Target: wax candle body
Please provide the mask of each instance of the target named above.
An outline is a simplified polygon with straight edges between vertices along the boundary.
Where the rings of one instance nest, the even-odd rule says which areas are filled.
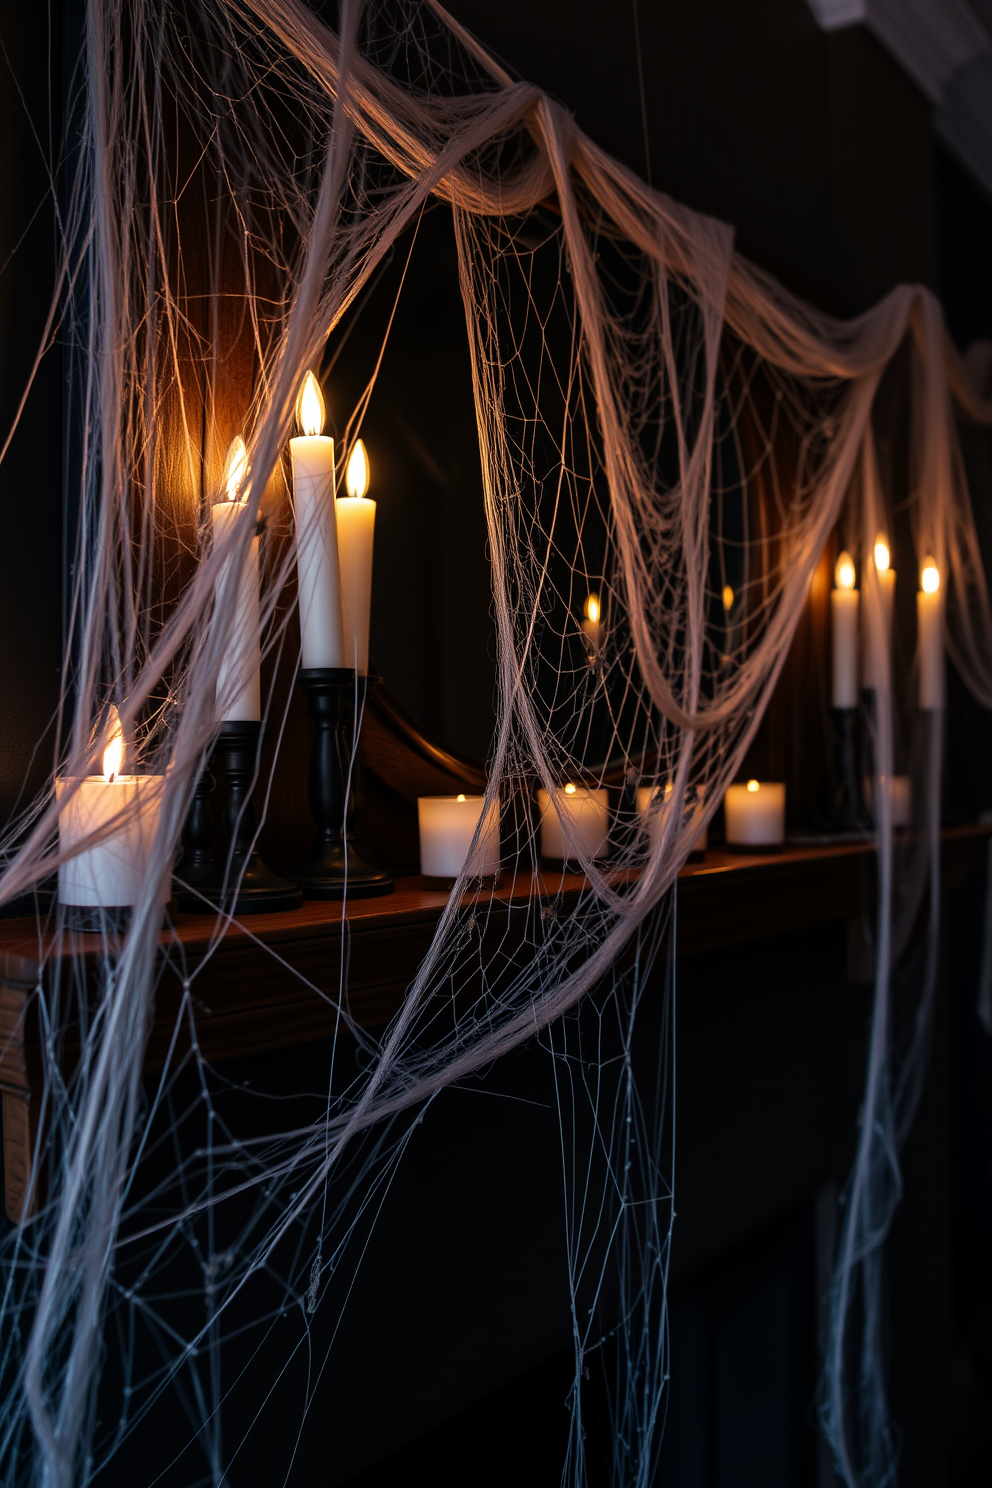
[[[858,669],[857,658],[860,597],[856,588],[837,588],[831,591],[832,667],[832,706],[837,709],[854,709],[858,703]]]
[[[673,787],[671,783],[667,783],[663,789],[659,786],[641,786],[636,789],[636,806],[642,829],[652,842],[659,840],[665,829]],[[705,824],[695,834],[692,841],[690,851],[705,851],[708,844],[708,832]],[[686,818],[699,813],[702,808],[702,796],[697,788],[695,796],[697,804],[694,812],[686,802]]]
[[[418,798],[418,809],[421,873],[427,877],[456,878],[467,862],[477,827],[483,821],[477,846],[468,863],[468,874],[472,879],[496,876],[500,865],[500,808],[498,800],[492,802],[483,822],[484,796],[456,796]]]
[[[866,647],[867,655],[867,674],[869,687],[878,690],[882,684],[883,674],[882,657],[888,658],[891,654],[893,622],[894,594],[896,575],[893,569],[880,570],[876,569],[875,577],[882,636],[882,651],[880,656],[876,657],[869,640]]]
[[[235,598],[235,614],[230,643],[222,659],[217,685],[217,695],[224,721],[258,721],[261,715],[260,693],[259,538],[253,537],[239,575]],[[246,502],[237,500],[218,503],[212,507],[213,541],[227,546],[236,542],[237,523],[249,521]],[[241,556],[232,550],[223,568],[217,592],[230,595],[228,575]]]
[[[783,843],[785,832],[785,785],[781,783],[751,782],[729,786],[724,799],[727,844],[741,846],[770,846]]]
[[[554,798],[543,787],[536,792],[541,824],[541,851],[544,856],[556,860],[570,861],[582,855],[589,859],[606,856],[608,851],[609,816],[608,791],[604,788],[595,789],[572,786],[555,793]]]
[[[366,497],[345,496],[335,501],[340,562],[345,665],[355,667],[360,674],[366,675],[368,671],[374,528],[377,503]]]
[[[334,439],[320,434],[299,436],[290,440],[295,516],[295,533],[303,668],[328,668],[354,665],[343,639],[342,592],[334,492],[335,476]]]
[[[918,701],[920,710],[935,710],[944,707],[944,673],[942,599],[942,592],[926,592],[922,590],[917,593],[918,641],[919,647],[919,688]]]
[[[910,826],[912,815],[912,794],[910,777],[905,775],[894,775],[888,779],[888,791],[892,815],[892,824],[896,829]],[[873,814],[877,817],[878,786],[883,783],[872,779],[867,779],[864,783],[864,799],[872,801],[874,809]]]
[[[118,908],[135,906],[145,890],[161,803],[163,776],[119,776],[109,781],[102,776],[85,776],[72,796],[59,811],[59,849],[68,850],[102,828],[128,807],[134,811],[103,840],[59,865],[59,901],[65,905]],[[158,902],[169,901],[172,877],[166,870],[155,890]],[[61,803],[72,782],[60,778],[56,783],[56,798]]]

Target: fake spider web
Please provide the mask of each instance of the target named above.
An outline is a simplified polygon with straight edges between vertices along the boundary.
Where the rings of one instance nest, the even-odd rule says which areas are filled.
[[[293,568],[283,456],[300,380],[350,324],[384,260],[432,202],[452,214],[473,378],[496,617],[498,698],[487,797],[501,800],[509,876],[523,883],[537,867],[534,788],[609,781],[620,801],[607,863],[579,854],[587,885],[576,898],[524,899],[513,911],[458,882],[400,1011],[380,1036],[350,1019],[342,957],[338,1028],[319,1087],[275,1098],[238,1088],[198,1047],[200,965],[185,965],[179,940],[159,950],[160,907],[148,895],[94,990],[77,967],[35,994],[45,1036],[44,1148],[49,1182],[37,1217],[5,1238],[3,1480],[65,1487],[97,1479],[170,1391],[182,1401],[189,1434],[147,1480],[237,1482],[243,1445],[222,1432],[225,1409],[249,1376],[260,1407],[301,1350],[314,1352],[299,1422],[311,1408],[378,1213],[429,1104],[534,1039],[549,1052],[560,1116],[568,1283],[576,1361],[565,1482],[588,1481],[585,1409],[590,1364],[606,1369],[612,1482],[653,1483],[667,1404],[667,1265],[673,1215],[673,983],[663,970],[676,874],[740,768],[779,677],[823,550],[838,523],[861,568],[867,655],[878,680],[869,721],[877,780],[894,773],[893,689],[870,547],[892,517],[872,438],[873,407],[886,369],[908,348],[913,365],[912,512],[917,559],[932,555],[946,579],[949,647],[977,698],[992,706],[992,624],[954,419],[989,419],[949,346],[938,305],[924,289],[900,288],[860,320],[842,324],[801,304],[734,253],[731,230],[676,205],[601,152],[553,99],[511,78],[435,3],[344,4],[336,31],[296,0],[88,0],[84,66],[85,129],[64,236],[64,274],[55,301],[82,367],[78,545],[61,776],[79,778],[107,737],[106,703],[118,706],[133,768],[165,777],[154,864],[167,871],[226,700],[214,691],[234,642],[232,588],[248,534],[209,550],[203,539],[230,435],[218,343],[235,323],[254,370],[243,426],[250,461],[249,507],[272,531],[262,603],[265,650],[284,659],[295,644],[282,597]],[[899,1194],[898,1150],[919,1096],[936,974],[941,712],[920,715],[916,790],[924,831],[896,856],[888,792],[876,789],[879,880],[874,1012],[864,1110],[839,1242],[820,1414],[844,1481],[874,1487],[892,1479],[898,1452],[881,1374],[880,1249]],[[1,901],[28,893],[58,866],[52,793],[11,827]],[[141,1080],[162,954],[183,980],[174,1044],[160,1075]],[[893,982],[926,895],[930,925],[923,964],[906,963],[909,1015],[893,1006]],[[578,618],[587,592],[601,598],[601,634],[591,655]],[[647,828],[631,805],[636,785],[659,789]],[[192,243],[207,241],[208,283],[192,283]],[[375,378],[346,423],[344,447],[358,437]],[[653,974],[660,1007],[646,1026],[642,1001]],[[279,738],[287,720],[269,701],[268,730]],[[151,1340],[162,1363],[138,1371]]]

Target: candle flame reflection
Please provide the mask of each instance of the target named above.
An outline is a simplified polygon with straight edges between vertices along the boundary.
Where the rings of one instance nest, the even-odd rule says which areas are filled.
[[[921,586],[923,591],[930,594],[938,592],[940,585],[940,574],[934,560],[929,556],[925,560],[921,575]]]
[[[226,457],[223,480],[227,500],[231,502],[238,500],[248,471],[247,451],[243,438],[237,434],[232,440]]]
[[[756,793],[760,790],[759,782],[755,779],[750,779],[747,783],[746,788],[749,793]]]
[[[848,553],[844,550],[839,557],[835,569],[835,577],[838,587],[844,590],[853,590],[856,575],[853,561]]]
[[[108,783],[112,782],[122,769],[124,760],[124,736],[118,710],[112,706],[110,712],[111,736],[103,752],[102,763],[103,776]]]
[[[301,433],[306,436],[312,437],[322,433],[325,420],[325,405],[320,386],[312,371],[308,371],[305,378],[297,401],[296,414],[297,423]]]
[[[874,545],[874,561],[876,570],[880,572],[888,571],[890,564],[890,549],[884,534],[879,534]]]
[[[370,481],[370,466],[364,442],[358,438],[351,452],[347,466],[345,483],[348,496],[354,498],[363,498],[368,492]]]

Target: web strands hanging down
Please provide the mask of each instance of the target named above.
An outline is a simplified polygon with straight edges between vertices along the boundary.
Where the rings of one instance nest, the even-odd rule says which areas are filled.
[[[40,1218],[8,1240],[2,1457],[10,1481],[84,1482],[100,1472],[169,1390],[183,1397],[204,1481],[220,1482],[239,1449],[219,1431],[223,1404],[238,1383],[219,1367],[224,1338],[246,1339],[254,1368],[268,1369],[276,1320],[339,1312],[379,1204],[427,1101],[539,1034],[561,1062],[578,1004],[614,1006],[618,1043],[577,1060],[590,1117],[574,1139],[609,1152],[605,1173],[566,1162],[577,1364],[569,1477],[583,1482],[582,1393],[598,1287],[586,1301],[590,1261],[606,1242],[625,1335],[614,1384],[619,1482],[650,1482],[664,1413],[664,1285],[670,1217],[666,1087],[650,1102],[628,1080],[608,1100],[593,1074],[636,1043],[635,1009],[656,948],[657,914],[695,837],[737,772],[779,675],[824,544],[848,505],[863,553],[880,520],[865,487],[873,401],[884,369],[910,336],[918,369],[914,429],[916,545],[947,574],[950,636],[978,696],[992,701],[992,623],[954,432],[954,411],[986,419],[946,341],[937,305],[923,290],[899,289],[858,322],[838,323],[800,304],[734,254],[729,229],[681,209],[608,158],[540,90],[509,80],[437,5],[343,5],[339,35],[296,0],[212,0],[193,6],[90,0],[87,12],[85,149],[67,237],[67,278],[87,286],[89,314],[68,328],[86,348],[85,445],[73,644],[76,707],[59,773],[79,777],[105,741],[105,698],[114,697],[136,764],[164,776],[156,862],[168,871],[200,766],[217,729],[216,683],[232,643],[231,542],[200,559],[205,510],[219,494],[226,428],[219,344],[232,325],[254,389],[244,414],[250,514],[285,522],[284,451],[301,376],[341,334],[386,256],[431,200],[452,208],[474,379],[499,648],[499,700],[490,781],[516,833],[520,874],[537,862],[529,802],[536,784],[556,795],[565,779],[673,784],[671,802],[646,835],[630,822],[608,866],[584,860],[589,886],[573,911],[529,912],[522,957],[491,954],[486,903],[463,909],[458,884],[402,1009],[380,1041],[339,1020],[364,1054],[356,1075],[334,1050],[324,1091],[300,1099],[300,1121],[245,1143],[227,1112],[229,1091],[197,1051],[197,967],[189,967],[173,1056],[151,1089],[140,1080],[158,963],[159,906],[141,903],[92,1007],[81,974],[41,1006],[51,1028],[45,1115],[51,1181]],[[901,926],[891,925],[892,825],[883,809],[878,833],[882,916],[866,1110],[841,1242],[823,1416],[846,1482],[878,1484],[891,1475],[894,1453],[879,1369],[877,1257],[898,1191],[898,1140],[911,1112],[933,983],[928,967],[905,1078],[893,1062],[889,982]],[[56,805],[44,800],[0,887],[7,901],[53,871]],[[275,543],[262,599],[267,650],[284,645],[292,551]],[[577,598],[600,589],[606,642],[591,669],[575,621]],[[636,1204],[623,1185],[628,1114],[645,1154]],[[891,684],[877,696],[878,771],[891,767]],[[196,234],[207,235],[212,278],[205,288],[186,280]],[[154,1337],[163,1362],[154,1376],[135,1378],[136,1338]],[[936,905],[937,791],[931,790],[925,853]],[[847,1383],[858,1346],[870,1388],[853,1402]],[[173,1153],[173,1180],[152,1190],[147,1176],[165,1151]],[[61,1038],[71,1023],[83,1030],[78,1061],[62,1057]],[[179,1279],[191,1257],[200,1275],[195,1312]],[[588,1200],[601,1182],[620,1194],[591,1218]],[[96,1407],[102,1355],[115,1409]],[[859,1344],[849,1320],[858,1286],[865,1300]],[[870,584],[865,596],[870,635],[878,631]],[[358,434],[371,386],[345,432]]]

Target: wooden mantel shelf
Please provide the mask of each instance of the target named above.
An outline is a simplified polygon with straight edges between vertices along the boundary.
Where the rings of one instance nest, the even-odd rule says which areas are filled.
[[[299,911],[255,916],[228,928],[210,954],[216,926],[213,917],[176,914],[161,938],[163,961],[146,1061],[149,1071],[161,1067],[171,1043],[187,978],[202,1054],[211,1061],[297,1045],[332,1036],[340,1025],[341,986],[348,1015],[361,1026],[381,1026],[396,1012],[433,936],[449,896],[416,878],[400,879],[391,896],[340,903],[307,902]],[[740,943],[783,932],[855,917],[873,888],[873,851],[866,842],[825,847],[789,846],[775,855],[749,856],[713,851],[681,871],[677,890],[679,954]],[[0,1092],[3,1102],[6,1213],[21,1218],[35,1144],[42,1064],[33,999],[59,959],[98,965],[106,948],[98,936],[66,934],[54,956],[43,925],[29,919],[0,921]],[[586,884],[582,875],[557,873],[516,879],[477,897],[479,911],[498,918],[501,938],[518,912],[521,924],[536,902],[573,903]],[[976,824],[944,830],[943,869],[948,882],[962,879],[981,856],[992,825]]]

